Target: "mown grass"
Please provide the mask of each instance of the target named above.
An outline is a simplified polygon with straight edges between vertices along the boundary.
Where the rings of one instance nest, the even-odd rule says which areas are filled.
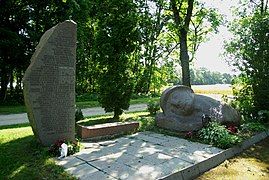
[[[26,112],[26,107],[23,105],[1,105],[0,108],[0,114],[13,114],[22,113]]]
[[[4,126],[0,127],[0,179],[76,179],[65,172],[63,168],[55,164],[54,160],[49,155],[46,148],[42,147],[35,139],[32,132],[30,125],[13,125],[11,126]]]

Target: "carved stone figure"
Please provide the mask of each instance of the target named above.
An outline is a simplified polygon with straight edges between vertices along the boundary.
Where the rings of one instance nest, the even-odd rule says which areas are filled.
[[[53,27],[44,33],[31,59],[31,64],[27,69],[23,78],[24,92],[24,96],[28,117],[34,133],[37,138],[43,145],[48,146],[61,139],[70,140],[75,140],[75,72],[76,50],[76,23],[72,21],[66,21]]]
[[[193,90],[186,86],[174,86],[165,90],[162,94],[160,102],[161,107],[163,112],[156,115],[156,122],[158,126],[164,128],[179,131],[189,131],[198,130],[202,128],[205,123],[206,118],[214,119],[223,124],[238,124],[240,121],[240,114],[234,109],[226,104],[221,103],[221,102],[209,97],[201,95],[194,94]]]

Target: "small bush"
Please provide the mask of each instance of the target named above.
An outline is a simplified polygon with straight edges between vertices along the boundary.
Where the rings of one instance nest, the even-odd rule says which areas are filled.
[[[84,117],[81,109],[80,108],[76,108],[75,117],[75,121],[78,122],[80,120],[84,119]]]
[[[151,116],[156,115],[156,113],[160,110],[160,106],[158,102],[150,101],[147,105],[147,110],[149,111]]]
[[[81,148],[80,142],[78,140],[74,141],[59,140],[57,141],[52,145],[51,145],[49,149],[49,153],[53,156],[60,156],[60,151],[59,149],[63,143],[66,143],[68,147],[68,152],[67,154],[68,156],[80,151],[80,146]]]
[[[155,127],[155,121],[153,117],[140,117],[136,119],[136,120],[140,122],[139,129],[137,130],[142,131],[150,131],[154,129]]]
[[[214,121],[210,122],[209,123],[206,127],[205,127],[199,131],[199,136],[203,142],[216,146],[220,148],[224,148],[225,149],[230,147],[241,142],[241,138],[236,135],[230,134],[228,130],[224,127],[226,126],[221,125],[218,123]]]
[[[248,123],[242,124],[241,126],[242,132],[259,132],[267,130],[267,129],[262,123],[258,122],[250,122]]]

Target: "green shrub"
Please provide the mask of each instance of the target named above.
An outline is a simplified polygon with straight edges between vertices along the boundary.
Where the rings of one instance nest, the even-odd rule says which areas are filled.
[[[135,120],[139,121],[139,129],[137,130],[142,131],[150,131],[154,129],[155,127],[155,121],[153,117],[140,117]]]
[[[232,83],[233,93],[235,97],[235,98],[231,103],[231,105],[239,111],[244,117],[248,117],[253,118],[253,115],[255,111],[254,105],[253,94],[253,89],[251,85],[250,84],[250,79],[248,78],[243,74],[240,75],[240,76],[234,79]]]
[[[156,113],[160,110],[160,106],[158,102],[150,101],[147,105],[147,110],[149,111],[151,116],[156,115]]]
[[[80,151],[81,145],[79,141],[77,140],[75,141],[67,141],[66,143],[68,147],[68,155],[71,155],[76,153]]]
[[[76,108],[75,117],[75,122],[79,122],[77,121],[84,119],[84,117],[81,109],[80,108]]]
[[[199,138],[205,143],[213,145],[220,148],[224,148],[225,149],[230,147],[241,142],[241,138],[236,135],[230,134],[228,130],[226,129],[224,125],[220,125],[220,124],[214,121],[210,122],[209,123],[209,124],[198,132],[199,134]]]
[[[243,124],[241,126],[242,131],[245,132],[259,132],[267,130],[267,129],[262,123],[258,122],[251,122]]]
[[[76,139],[76,141],[72,141],[60,140],[56,141],[53,145],[51,145],[49,149],[49,153],[53,156],[60,156],[60,150],[59,150],[61,146],[63,143],[67,144],[68,148],[68,152],[67,154],[68,156],[80,151],[81,146],[80,142]]]
[[[258,119],[259,121],[264,123],[269,122],[269,110],[260,110],[258,113]]]

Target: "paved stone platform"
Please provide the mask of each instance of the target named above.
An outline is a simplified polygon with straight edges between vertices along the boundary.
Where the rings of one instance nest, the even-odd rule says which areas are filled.
[[[66,171],[81,179],[101,180],[104,179],[132,179],[137,180],[141,179],[148,180],[162,178],[203,161],[223,151],[223,150],[208,145],[187,141],[187,140],[155,133],[151,132],[140,132],[135,134],[126,136],[112,140],[102,141],[97,143],[91,142],[83,142],[85,149],[74,155],[56,162],[65,167]]]

